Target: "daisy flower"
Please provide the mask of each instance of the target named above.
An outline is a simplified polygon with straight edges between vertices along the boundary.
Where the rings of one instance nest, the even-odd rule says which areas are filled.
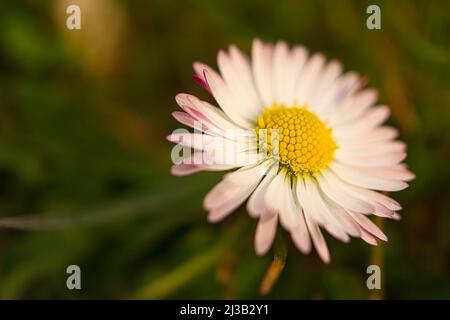
[[[194,62],[194,79],[214,97],[219,107],[187,94],[178,94],[175,99],[183,111],[173,113],[174,118],[184,125],[198,129],[193,133],[184,131],[171,134],[167,139],[182,146],[195,149],[194,153],[175,163],[171,170],[174,175],[185,175],[200,171],[235,170],[228,173],[204,198],[204,207],[208,212],[208,221],[217,222],[225,218],[248,199],[246,206],[249,216],[258,219],[254,243],[256,254],[263,255],[271,248],[279,222],[290,235],[296,247],[306,255],[314,247],[322,260],[328,264],[330,255],[322,233],[323,229],[339,240],[347,242],[353,237],[358,237],[375,246],[378,238],[387,242],[387,236],[367,217],[372,215],[399,220],[400,203],[380,192],[391,192],[405,189],[414,176],[402,162],[406,157],[406,144],[397,140],[398,130],[383,124],[390,114],[388,106],[376,106],[377,92],[372,89],[364,89],[364,79],[354,72],[343,73],[342,66],[337,60],[328,61],[321,52],[310,55],[303,46],[298,45],[291,48],[282,40],[273,45],[257,39],[253,42],[251,60],[232,44],[227,52],[220,51],[217,59],[220,73],[200,62]],[[222,161],[231,155],[232,161]]]

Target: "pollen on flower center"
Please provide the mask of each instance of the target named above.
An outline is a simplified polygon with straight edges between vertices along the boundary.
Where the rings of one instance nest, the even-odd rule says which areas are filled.
[[[284,105],[275,104],[270,107],[264,108],[263,113],[257,117],[257,129],[266,129],[266,139],[260,139],[260,141],[267,141],[264,146],[268,152],[279,157],[280,164],[287,168],[288,173],[296,175],[314,175],[322,169],[327,167],[333,159],[337,146],[332,136],[332,129],[328,128],[325,123],[321,121],[317,115],[308,110],[306,106],[298,107],[299,106],[288,107]]]

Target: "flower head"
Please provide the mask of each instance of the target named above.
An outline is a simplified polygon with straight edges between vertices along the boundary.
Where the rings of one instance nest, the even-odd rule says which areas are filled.
[[[195,133],[174,133],[168,137],[170,141],[194,148],[196,152],[178,161],[172,168],[172,174],[183,175],[205,170],[236,170],[226,174],[221,182],[212,189],[204,199],[204,205],[210,222],[219,222],[247,200],[247,212],[258,221],[255,238],[255,249],[258,254],[265,254],[271,246],[279,223],[289,232],[296,247],[304,253],[309,253],[313,245],[323,261],[328,262],[331,258],[320,228],[345,243],[352,237],[359,237],[370,244],[376,245],[377,238],[386,241],[387,237],[367,216],[372,215],[399,220],[400,203],[378,191],[398,191],[406,188],[414,176],[402,162],[406,156],[406,144],[396,140],[398,130],[381,124],[390,116],[388,106],[374,106],[378,95],[374,89],[364,89],[362,79],[354,72],[342,73],[342,65],[336,61],[327,62],[320,52],[310,56],[302,45],[291,48],[281,40],[273,46],[256,39],[253,44],[251,61],[232,44],[227,52],[222,51],[217,55],[220,74],[208,66],[198,62],[194,63],[195,80],[213,95],[220,108],[187,94],[178,94],[176,100],[184,112],[174,112],[173,116],[180,122],[196,129]]]

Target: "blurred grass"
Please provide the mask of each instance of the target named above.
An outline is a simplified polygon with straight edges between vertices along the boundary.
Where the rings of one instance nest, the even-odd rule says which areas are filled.
[[[409,148],[408,164],[418,176],[409,189],[394,195],[404,206],[402,221],[384,223],[390,241],[384,248],[384,298],[450,298],[450,214],[450,172],[448,161],[450,154],[450,34],[449,3],[445,1],[376,1],[382,11],[382,30],[369,31],[365,26],[367,1],[247,1],[144,1],[75,0],[47,1],[19,0],[0,3],[0,298],[260,298],[259,285],[273,258],[270,254],[262,258],[255,256],[252,247],[255,222],[242,209],[221,225],[207,225],[201,205],[203,196],[220,178],[221,173],[203,173],[188,177],[173,177],[169,175],[171,145],[163,138],[179,125],[169,116],[176,107],[173,96],[181,90],[211,100],[192,80],[191,62],[201,60],[214,65],[217,51],[233,42],[249,53],[252,38],[257,36],[270,41],[282,38],[293,44],[303,42],[312,52],[317,50],[342,61],[347,70],[355,70],[368,77],[370,86],[380,89],[380,102],[392,107],[391,124],[400,128]],[[332,256],[331,265],[323,265],[315,255],[303,256],[287,240],[288,262],[268,298],[280,298],[368,298],[365,270],[370,260],[371,248],[357,240],[346,246],[328,237]],[[65,30],[65,5],[78,2],[82,9],[82,31]],[[65,288],[66,266],[77,263],[82,269],[82,292],[70,291]],[[227,247],[223,239],[238,239],[239,243]],[[238,237],[235,229],[240,225],[245,231]]]

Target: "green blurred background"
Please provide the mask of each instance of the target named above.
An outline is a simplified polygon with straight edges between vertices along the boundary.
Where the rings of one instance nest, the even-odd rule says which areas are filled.
[[[190,298],[360,299],[371,298],[450,298],[450,293],[450,130],[450,2],[444,1],[210,1],[14,0],[0,3],[0,298]],[[369,85],[380,90],[380,101],[392,107],[391,124],[401,129],[402,137],[409,145],[408,163],[417,176],[410,188],[394,195],[404,206],[401,222],[385,221],[384,228],[391,241],[376,249],[356,239],[346,246],[327,236],[332,255],[331,265],[324,265],[315,254],[304,256],[295,250],[286,236],[287,257],[286,268],[267,297],[260,294],[260,283],[274,256],[257,257],[253,250],[254,221],[247,216],[243,208],[219,225],[208,225],[201,205],[203,196],[221,177],[221,173],[202,173],[187,177],[173,177],[169,175],[171,145],[164,137],[179,125],[169,116],[177,107],[173,98],[177,92],[188,92],[212,101],[192,80],[192,61],[201,60],[215,66],[216,52],[234,42],[249,54],[252,38],[257,36],[268,41],[284,39],[292,44],[303,43],[312,51],[321,51],[342,61],[347,71],[356,70],[369,78]],[[366,289],[366,267],[374,262],[383,264],[383,290],[375,294]],[[66,6],[78,3],[82,12],[82,30],[66,30]],[[82,272],[82,291],[66,289],[66,267],[72,264],[80,265]],[[366,29],[366,9],[371,3],[381,6],[382,30]]]

